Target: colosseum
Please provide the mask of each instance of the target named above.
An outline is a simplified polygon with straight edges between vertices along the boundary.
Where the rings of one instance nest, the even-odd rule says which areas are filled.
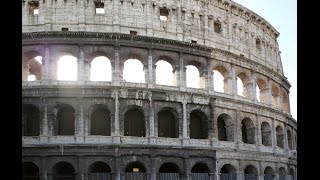
[[[277,39],[279,32],[263,18],[254,12],[230,0],[22,0],[22,166],[22,180],[210,180],[297,180],[297,123],[290,113],[289,90],[291,85],[284,74]]]

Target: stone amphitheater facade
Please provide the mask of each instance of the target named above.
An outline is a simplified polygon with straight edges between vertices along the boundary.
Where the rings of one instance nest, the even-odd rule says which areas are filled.
[[[297,124],[290,113],[289,92],[290,84],[284,75],[277,40],[279,32],[263,18],[245,7],[229,0],[37,0],[22,0],[22,114],[22,155],[23,179],[55,180],[90,179],[146,179],[150,180],[163,179],[201,180],[252,179],[297,179],[297,158],[296,154]],[[100,56],[107,58],[111,68],[111,81],[92,81],[90,77],[92,60]],[[125,61],[135,59],[142,63],[145,83],[125,82],[123,75]],[[64,54],[75,57],[77,71],[64,70],[76,73],[76,80],[60,80],[57,74],[59,70],[58,61]],[[173,85],[157,84],[157,63],[160,59],[172,65]],[[189,87],[187,81],[187,69],[189,65],[196,67],[199,73],[199,88]],[[214,72],[219,72],[223,77],[223,91],[217,91],[214,86]],[[238,78],[243,82],[243,94],[239,95],[237,85]],[[36,78],[32,81],[27,79],[31,74]],[[41,63],[34,59],[38,56],[42,57]]]

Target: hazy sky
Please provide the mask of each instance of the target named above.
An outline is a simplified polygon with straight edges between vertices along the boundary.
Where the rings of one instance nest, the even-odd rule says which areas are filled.
[[[284,74],[288,79],[291,85],[290,92],[290,103],[291,113],[293,117],[297,120],[297,0],[232,0],[244,6],[259,15],[271,24],[281,34],[278,38],[278,42],[281,53],[281,57],[284,73]]]

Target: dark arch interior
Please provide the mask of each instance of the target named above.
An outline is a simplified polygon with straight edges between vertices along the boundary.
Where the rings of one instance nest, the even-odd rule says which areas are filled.
[[[144,116],[142,112],[140,110],[136,109],[130,109],[132,110],[128,110],[125,114],[124,123],[124,135],[127,136],[131,136],[144,137],[146,136],[145,123]]]
[[[199,110],[195,110],[190,113],[190,138],[197,139],[206,139],[208,134],[208,124],[206,115],[203,112]]]
[[[53,180],[75,180],[75,170],[73,166],[69,163],[65,162],[58,162],[53,168]]]
[[[92,112],[91,117],[91,135],[99,135],[110,136],[111,134],[110,116],[110,112],[106,109],[101,107],[98,107]]]
[[[284,139],[283,141],[284,136],[282,128],[281,128],[279,125],[276,129],[277,144],[278,147],[283,148],[284,148]]]
[[[75,112],[73,108],[71,106],[67,105],[60,105],[59,108],[57,115],[57,124],[58,122],[57,128],[58,126],[57,134],[60,135],[74,135],[75,127]]]
[[[219,116],[217,121],[218,127],[218,140],[223,141],[227,141],[227,136],[226,127],[224,119],[220,116]]]
[[[262,142],[263,145],[267,146],[271,146],[271,129],[269,123],[265,122],[264,121],[261,125]]]
[[[274,172],[272,168],[270,167],[266,167],[264,171],[264,174],[273,175],[274,175]]]
[[[242,139],[244,143],[253,144],[254,144],[255,140],[254,142],[254,134],[255,134],[254,130],[254,126],[252,120],[248,118],[244,118],[242,121],[241,132],[242,130]]]
[[[222,167],[220,171],[220,173],[226,173],[224,174],[231,173],[235,173],[235,169],[232,165],[228,164],[226,164],[223,166]]]
[[[209,173],[210,171],[207,165],[203,163],[198,163],[192,167],[191,172],[194,173]]]
[[[293,150],[291,149],[293,149],[292,144],[292,138],[291,133],[288,129],[287,132],[287,134],[288,142],[289,149]]]
[[[279,175],[281,176],[285,176],[286,174],[285,170],[282,166],[280,169],[279,167]]]
[[[39,169],[34,163],[30,162],[25,162],[23,163],[22,164],[22,179],[25,180],[40,180],[39,173]]]
[[[23,135],[26,136],[39,136],[40,132],[40,112],[38,108],[36,106],[32,105],[23,105],[22,112],[23,115],[22,116],[23,121],[22,126]]]
[[[257,170],[255,169],[256,168],[251,165],[250,165],[246,167],[245,170],[245,174],[252,174],[257,175]]]
[[[160,167],[159,172],[160,173],[179,173],[179,169],[177,165],[173,163],[165,163]]]
[[[109,165],[103,162],[96,162],[89,167],[91,168],[89,168],[91,173],[111,173],[111,169]]]
[[[158,115],[158,136],[161,137],[167,137],[176,138],[178,137],[179,129],[178,130],[179,125],[177,120],[173,113],[168,110],[163,110],[159,112],[158,111],[157,117]]]
[[[139,162],[131,162],[133,163],[129,163],[126,167],[125,172],[135,172],[135,170],[138,170],[138,172],[146,172],[145,168],[143,164]]]

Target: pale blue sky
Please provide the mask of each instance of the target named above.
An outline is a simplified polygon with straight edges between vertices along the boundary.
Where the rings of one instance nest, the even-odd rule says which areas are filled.
[[[251,10],[262,17],[272,25],[281,34],[278,38],[278,42],[281,53],[281,57],[284,73],[284,74],[288,79],[291,85],[290,92],[290,101],[291,113],[293,117],[297,120],[297,0],[232,0],[235,2]]]

